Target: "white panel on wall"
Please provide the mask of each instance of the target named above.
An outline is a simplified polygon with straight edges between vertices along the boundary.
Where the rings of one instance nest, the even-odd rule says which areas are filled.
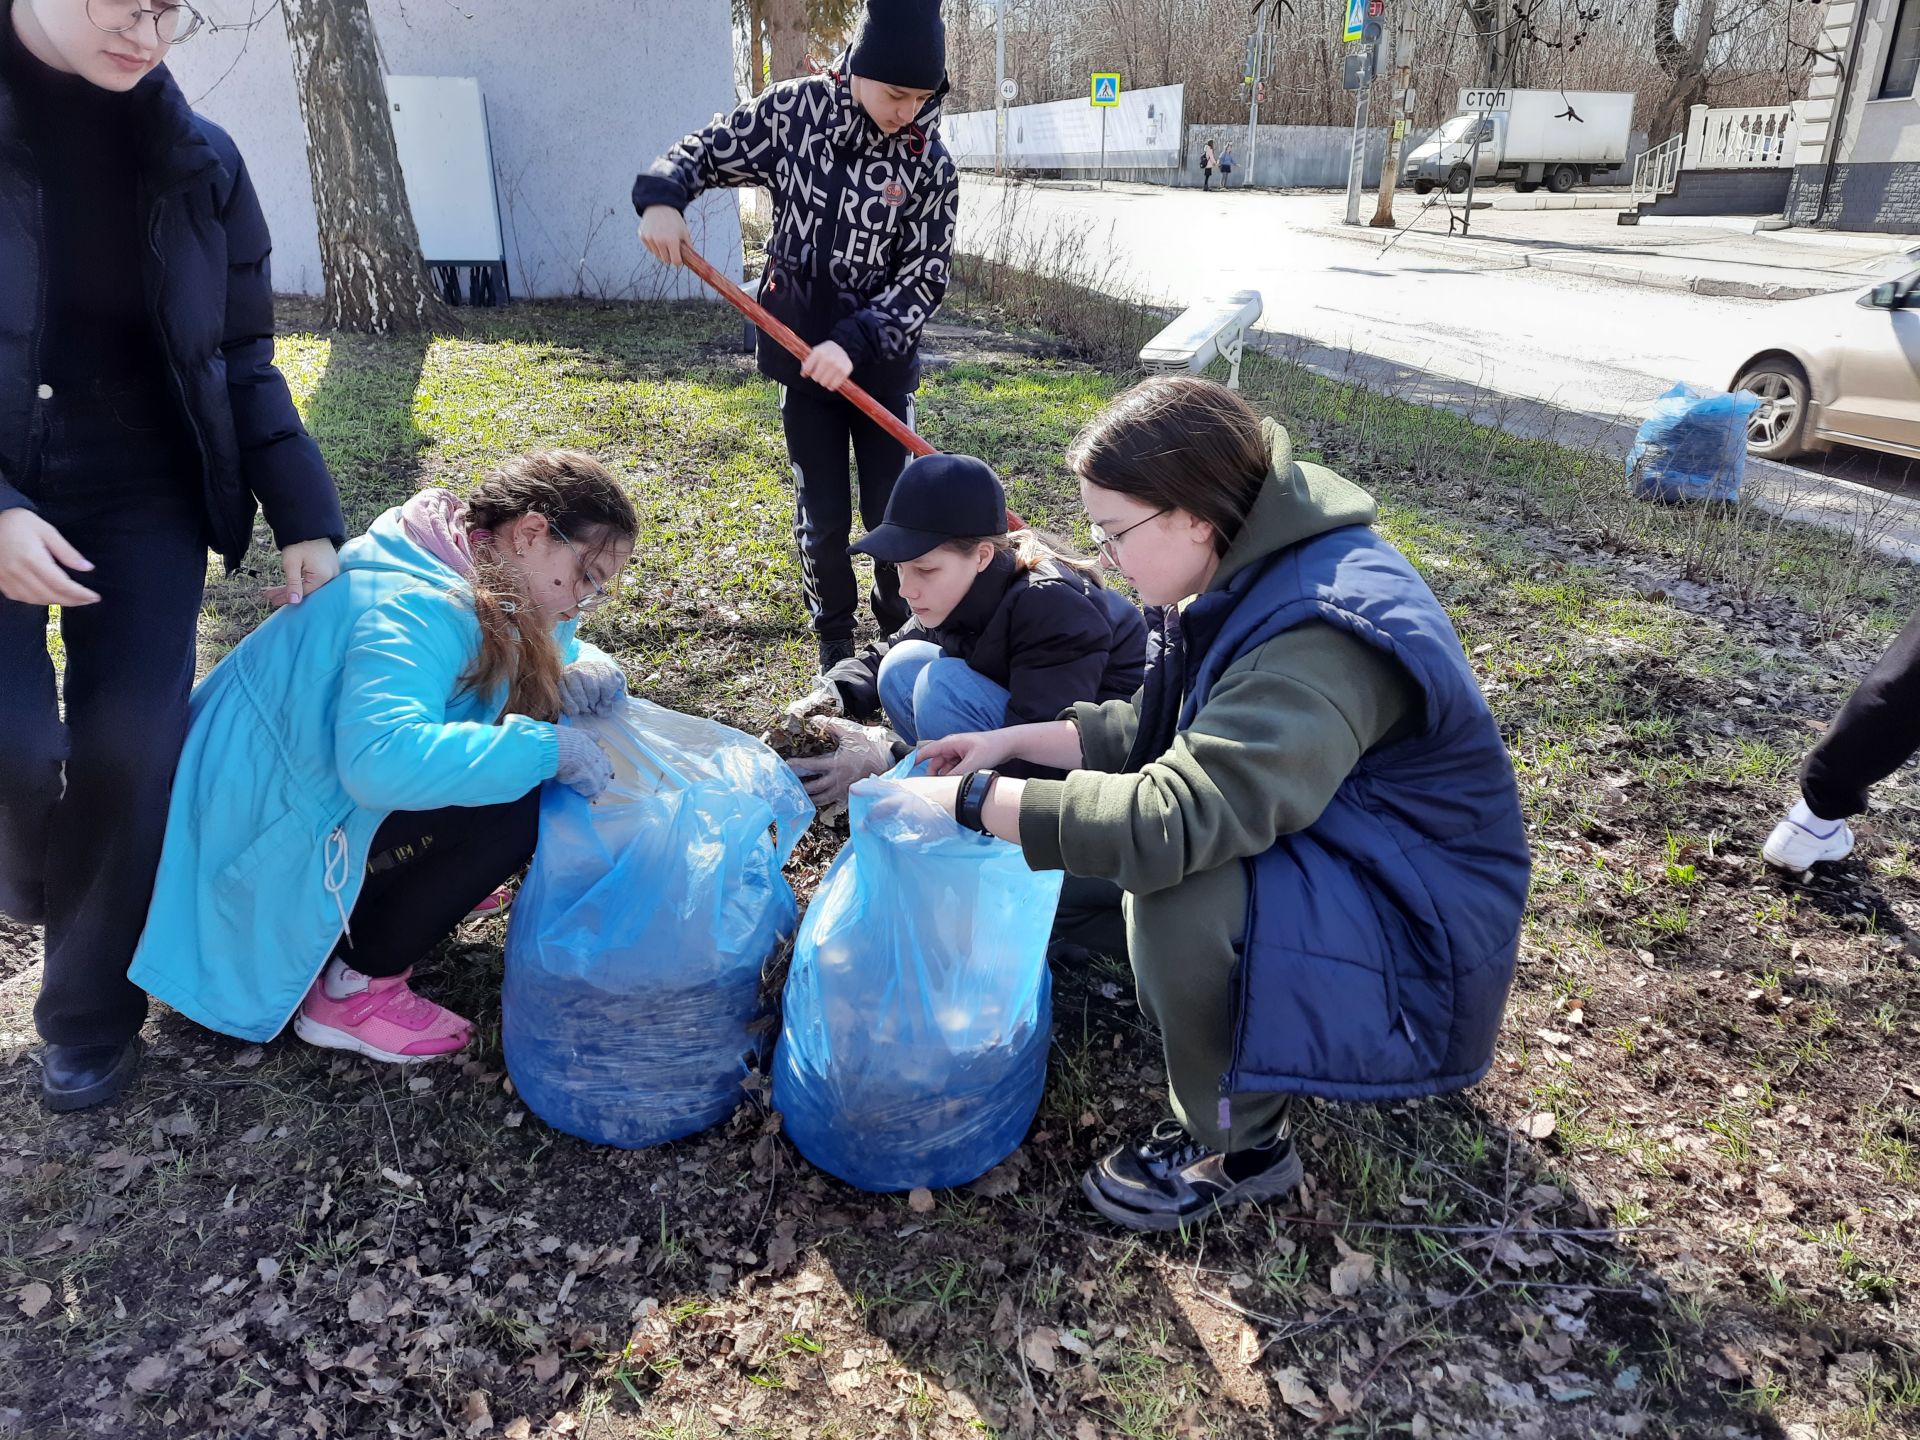
[[[472,79],[410,76],[386,76],[389,109],[411,209],[424,257],[431,262],[497,262],[505,259],[484,101],[477,82]]]

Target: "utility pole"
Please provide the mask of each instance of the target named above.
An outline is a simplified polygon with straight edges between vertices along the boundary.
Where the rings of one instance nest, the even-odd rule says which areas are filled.
[[[1257,135],[1259,100],[1266,66],[1265,45],[1268,8],[1266,0],[1255,0],[1254,10],[1255,30],[1249,48],[1247,77],[1250,101],[1244,185],[1251,186],[1254,182],[1257,153]]]
[[[1394,228],[1392,201],[1401,166],[1402,143],[1410,124],[1414,99],[1411,87],[1411,70],[1414,33],[1412,0],[1394,0],[1398,18],[1390,31],[1393,50],[1393,98],[1389,113],[1389,130],[1375,214],[1371,222],[1372,228]]]
[[[1357,88],[1356,111],[1351,147],[1345,224],[1356,226],[1360,223],[1359,214],[1370,107],[1370,95],[1374,78],[1375,46],[1369,42],[1363,42],[1360,83]]]
[[[1005,42],[1004,15],[1006,0],[995,0],[996,102],[996,175],[1004,177],[1005,171],[1005,150],[1007,107],[1005,91]]]

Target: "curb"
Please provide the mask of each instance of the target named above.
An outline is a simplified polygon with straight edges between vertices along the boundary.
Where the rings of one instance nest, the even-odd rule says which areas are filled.
[[[1651,270],[1583,258],[1577,255],[1516,249],[1439,236],[1410,235],[1403,231],[1395,246],[1456,257],[1464,254],[1512,266],[1574,274],[1643,287],[1676,290],[1707,296],[1778,301],[1796,300],[1853,288],[1854,281],[1813,285],[1771,281],[1745,281]],[[1341,227],[1315,227],[1316,233],[1349,240],[1362,240],[1370,237]]]

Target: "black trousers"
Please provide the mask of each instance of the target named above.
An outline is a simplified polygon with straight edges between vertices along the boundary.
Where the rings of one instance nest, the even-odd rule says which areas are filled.
[[[401,974],[446,939],[479,902],[529,863],[537,839],[539,795],[537,788],[517,801],[485,807],[451,807],[425,812],[395,812],[376,831],[362,889],[350,917],[350,935],[339,942],[333,955],[359,972],[378,978]]]
[[[146,997],[126,973],[146,919],[166,821],[169,789],[186,729],[187,703],[195,671],[196,629],[208,559],[196,466],[185,453],[169,405],[140,386],[100,386],[58,393],[38,406],[23,489],[50,523],[97,568],[77,578],[102,596],[98,603],[59,612],[65,679],[57,682],[46,607],[0,601],[0,909],[45,928],[45,965],[34,1020],[47,1042],[72,1045],[119,1043],[137,1032],[146,1016]]]
[[[822,640],[852,639],[858,596],[849,545],[852,520],[852,477],[849,461],[850,450],[858,469],[861,520],[867,530],[878,526],[907,455],[905,448],[843,398],[808,383],[782,389],[781,417],[796,490],[795,537],[801,560],[803,594],[815,634]],[[877,561],[870,605],[881,634],[888,637],[907,623],[911,612],[900,598],[896,567]],[[911,427],[913,421],[913,396],[875,397]]]
[[[1911,758],[1920,746],[1920,612],[1916,612],[1838,714],[1817,746],[1807,755],[1801,770],[1801,791],[1808,807],[1823,819],[1838,820],[1866,811],[1868,790]]]

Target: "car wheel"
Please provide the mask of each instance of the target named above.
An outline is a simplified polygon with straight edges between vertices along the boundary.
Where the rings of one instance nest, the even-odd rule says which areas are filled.
[[[1747,449],[1750,454],[1772,460],[1784,460],[1803,452],[1809,416],[1809,386],[1798,365],[1787,359],[1771,359],[1756,363],[1743,372],[1733,388],[1754,393],[1763,403],[1748,419]]]
[[[1448,192],[1456,195],[1465,193],[1469,187],[1471,179],[1470,173],[1466,165],[1455,166],[1450,172],[1447,181]]]
[[[1539,188],[1539,181],[1515,181],[1515,189],[1517,193],[1528,194],[1536,192]]]
[[[1423,196],[1431,193],[1435,186],[1433,181],[1422,179],[1414,181],[1413,188],[1414,194]]]
[[[1549,172],[1546,181],[1549,192],[1556,194],[1565,194],[1574,189],[1578,179],[1578,173],[1572,166],[1563,164],[1557,166]]]

